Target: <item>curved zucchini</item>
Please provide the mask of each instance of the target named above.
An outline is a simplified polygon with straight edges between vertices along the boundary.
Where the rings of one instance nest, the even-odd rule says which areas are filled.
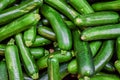
[[[69,2],[79,13],[83,14],[87,14],[94,13],[94,11],[90,5],[87,0],[69,0]]]
[[[8,43],[5,49],[5,57],[8,71],[9,75],[9,79],[12,80],[23,80],[22,68],[21,67],[19,55],[17,46],[14,44],[14,39],[11,39]]]
[[[85,41],[97,40],[104,39],[111,39],[119,37],[120,33],[120,24],[111,24],[113,25],[108,25],[100,26],[88,29],[84,30],[81,35],[81,39]]]
[[[0,13],[0,25],[2,25],[8,23],[12,21],[16,18],[21,16],[31,11],[32,10],[33,10],[38,7],[39,7],[43,4],[43,0],[27,0],[23,2],[22,1],[20,5],[11,7],[5,10]],[[27,20],[28,21],[31,19]],[[12,0],[10,0],[10,1],[11,1]]]
[[[64,2],[60,0],[44,0],[46,4],[47,3],[48,4],[62,13],[66,16],[71,20],[73,21],[74,18],[80,14],[74,10],[74,9]]]
[[[17,19],[9,24],[6,25],[0,28],[0,41],[1,41],[16,34],[27,29],[32,25],[35,25],[36,23],[40,18],[39,14],[36,14],[31,13],[27,14]]]
[[[81,16],[77,16],[74,20],[74,24],[76,24],[79,28],[88,27],[101,25],[110,24],[118,23],[119,20],[119,16],[117,12],[111,11],[104,11],[100,12],[97,12],[89,14],[86,14]]]
[[[44,16],[49,20],[51,25],[52,25],[53,31],[55,32],[57,41],[58,41],[58,45],[61,49],[66,50],[70,50],[72,47],[72,38],[70,30],[69,30],[64,22],[61,17],[59,13],[55,10],[47,5],[43,5],[41,8],[41,10],[40,10],[43,15]],[[57,1],[59,0],[55,0],[52,2]]]
[[[23,38],[22,33],[19,33],[15,35],[15,37],[16,43],[20,51],[20,56],[21,54],[22,61],[24,65],[24,67],[29,76],[33,78],[34,79],[38,79],[39,77],[38,68],[36,64],[35,65],[35,61],[30,53],[29,49],[26,47],[23,41]]]

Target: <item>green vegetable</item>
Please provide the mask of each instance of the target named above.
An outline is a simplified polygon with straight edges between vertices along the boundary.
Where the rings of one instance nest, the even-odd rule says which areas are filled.
[[[5,52],[6,44],[0,44],[0,55],[2,55],[3,56]]]

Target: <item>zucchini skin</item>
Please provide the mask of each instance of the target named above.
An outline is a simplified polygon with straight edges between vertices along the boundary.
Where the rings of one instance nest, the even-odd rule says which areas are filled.
[[[7,66],[5,61],[1,60],[3,61],[0,61],[0,80],[8,80],[8,79]]]
[[[47,60],[48,69],[47,67],[48,75],[48,80],[61,80],[60,77],[60,71],[58,70],[60,70],[59,66],[59,62],[58,59],[52,56],[49,56]]]
[[[120,10],[120,1],[118,0],[114,0],[116,1],[111,1],[103,2],[99,2],[92,4],[92,8],[96,11],[100,11],[109,10],[115,11],[113,10],[117,11]],[[102,5],[102,6],[101,7],[101,5]]]
[[[118,37],[116,41],[116,47],[117,59],[120,60],[120,37]]]
[[[48,27],[44,26],[39,26],[38,29],[38,34],[39,34],[44,37],[53,41],[56,41],[56,36],[52,29]]]
[[[12,42],[12,38],[8,43],[5,49],[5,57],[8,71],[9,75],[9,79],[12,80],[23,80],[22,68],[21,67],[19,55],[17,46],[13,43]]]
[[[108,25],[100,26],[88,29],[84,30],[81,35],[81,39],[85,41],[97,40],[104,39],[113,39],[119,37],[120,33],[120,24],[111,24],[113,25]]]
[[[29,47],[37,47],[47,45],[51,43],[51,41],[50,40],[39,35],[37,35],[35,40],[31,46]]]
[[[30,51],[34,59],[38,59],[44,56],[45,54],[45,49],[42,47],[37,47],[35,48],[30,48]]]
[[[90,5],[87,1],[88,0],[69,0],[69,2],[79,13],[84,14],[94,13],[94,11]]]
[[[52,27],[54,32],[55,32],[57,41],[58,41],[58,45],[61,49],[66,50],[70,50],[72,47],[72,35],[70,30],[69,30],[64,22],[61,17],[59,13],[55,10],[47,5],[43,5],[41,8],[41,10],[40,10],[43,15],[44,16],[48,19]],[[55,1],[57,0],[53,0]]]
[[[94,42],[90,42],[89,44],[92,54],[93,57],[96,55],[100,48],[102,44],[102,41],[92,41]]]
[[[108,41],[104,41],[99,52],[98,53],[94,58],[94,59],[95,73],[99,72],[109,61],[111,58],[113,54],[114,42],[113,40],[106,40]],[[77,64],[77,60],[75,59],[73,59],[68,65],[68,72],[73,73],[71,74],[76,74],[78,70]]]
[[[79,30],[76,30],[72,32],[73,34],[73,38],[74,50],[76,53],[76,57],[78,70],[78,74],[81,76],[92,76],[94,74],[94,70],[95,70],[92,57],[92,52],[91,54],[90,48],[88,44],[89,43],[81,40],[80,41],[79,35],[80,37],[81,33]]]
[[[26,47],[23,41],[23,37],[22,33],[19,33],[15,35],[15,37],[16,43],[20,51],[20,56],[21,54],[22,61],[24,65],[24,67],[29,76],[33,78],[34,79],[38,79],[39,77],[37,64],[36,66],[35,61],[32,56],[29,49],[27,48],[29,47]]]
[[[58,59],[59,61],[59,63],[66,62],[72,59],[73,55],[71,54],[74,52],[68,51],[57,51],[49,55],[44,56],[36,61],[37,65],[40,70],[45,68],[48,67],[47,62],[48,57],[51,55]]]
[[[119,14],[117,12],[111,11],[100,11],[102,12],[97,12],[89,14],[86,14],[81,16],[77,16],[74,20],[74,24],[75,24],[80,28],[85,27],[98,26],[98,25],[101,26],[99,25],[111,24],[118,23],[119,19]]]
[[[6,45],[7,44],[0,44],[0,55],[4,56]]]
[[[1,41],[16,34],[29,28],[30,28],[30,25],[35,25],[36,23],[40,18],[39,14],[36,14],[31,13],[27,14],[17,19],[9,24],[6,25],[0,28],[0,35],[1,33],[0,37],[0,41]],[[16,28],[16,26],[17,26],[17,27]]]
[[[0,0],[0,12],[6,8],[8,6],[15,2],[15,0]]]
[[[43,4],[43,0],[27,0],[25,1],[19,5],[18,6],[14,6],[5,10],[1,12],[0,13],[0,25],[2,25],[8,23],[16,18],[21,16],[31,11],[32,10],[33,10],[38,7],[39,7]],[[28,21],[29,21],[29,20],[28,19]]]
[[[74,21],[72,20],[80,14],[77,12],[71,7],[64,2],[60,0],[44,0],[46,4],[47,3],[48,4],[62,13],[66,16],[71,20]]]
[[[116,60],[114,63],[114,65],[118,73],[120,74],[120,60]]]

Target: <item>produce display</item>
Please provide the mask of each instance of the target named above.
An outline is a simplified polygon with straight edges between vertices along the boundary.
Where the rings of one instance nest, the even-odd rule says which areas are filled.
[[[120,80],[120,12],[119,14],[120,8],[120,0],[0,0],[0,80]]]

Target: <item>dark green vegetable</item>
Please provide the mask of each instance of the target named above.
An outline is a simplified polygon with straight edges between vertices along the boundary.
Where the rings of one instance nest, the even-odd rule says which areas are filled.
[[[44,56],[45,54],[45,49],[41,47],[38,47],[34,48],[30,48],[30,51],[32,55],[35,59],[38,59]]]
[[[11,39],[8,43],[5,49],[5,57],[8,71],[9,75],[9,79],[12,80],[23,80],[22,68],[21,67],[19,55],[17,46],[14,44],[14,39]]]
[[[65,62],[66,62],[72,59],[73,55],[72,56],[73,52],[71,51],[57,51],[55,52],[51,53],[53,54],[49,54],[51,55],[58,59],[60,63]],[[37,64],[40,70],[46,68],[47,66],[47,60],[49,55],[47,55],[37,60]]]
[[[93,9],[96,11],[110,10],[112,10],[113,12],[113,10],[117,11],[120,10],[120,1],[118,0],[112,0],[114,1],[101,2],[96,3],[92,4]],[[101,5],[102,5],[102,6],[101,7]]]
[[[120,60],[116,60],[114,64],[115,67],[119,74],[120,74]]]
[[[46,3],[55,8],[66,16],[71,20],[72,20],[77,16],[80,14],[74,10],[74,9],[64,2],[60,0],[44,0],[45,2]]]
[[[15,0],[0,0],[0,12],[6,8],[8,6],[15,2]]]
[[[26,15],[25,15],[17,19],[9,24],[6,25],[0,28],[0,41],[1,41],[16,34],[29,28],[31,24],[32,25],[35,25],[36,23],[40,18],[38,14],[35,14],[31,13]],[[1,19],[0,18],[0,20],[1,20]],[[17,26],[17,27],[16,28],[16,26]]]
[[[31,46],[31,47],[35,47],[47,45],[51,43],[51,41],[39,35],[37,35],[35,40]]]
[[[38,29],[38,34],[39,34],[44,37],[53,41],[56,41],[56,36],[52,29],[48,27],[44,26],[39,26]]]
[[[52,56],[49,56],[47,60],[48,69],[47,67],[48,75],[48,80],[61,80],[60,77],[60,73],[59,68],[60,70],[59,66],[59,62],[58,59]]]
[[[84,14],[94,13],[94,11],[90,5],[87,1],[88,0],[69,0],[69,2],[79,13]]]
[[[111,24],[113,25],[108,25],[100,26],[88,29],[87,29],[82,32],[81,39],[85,41],[97,40],[104,39],[111,39],[116,38],[120,36],[120,24]]]
[[[29,76],[33,78],[34,79],[38,79],[39,77],[38,71],[38,67],[36,66],[35,61],[30,53],[29,48],[28,50],[28,46],[27,48],[23,42],[23,37],[21,33],[20,33],[16,35],[15,36],[16,43],[20,51],[20,56],[21,54],[22,61],[24,65],[24,67]]]
[[[116,41],[116,51],[118,60],[120,60],[120,37],[118,37]]]
[[[74,51],[76,52],[76,56],[78,71],[78,75],[83,76],[90,76],[94,74],[94,66],[93,62],[92,55],[90,48],[88,45],[88,42],[81,41],[79,37],[81,34],[82,33],[78,30],[74,30],[76,31],[73,31],[73,37]]]
[[[119,19],[119,14],[117,12],[111,11],[105,11],[101,12],[97,12],[89,14],[81,15],[83,16],[78,16],[74,19],[74,23],[80,28],[84,27],[88,27],[102,25],[109,24],[118,23]]]
[[[33,10],[38,7],[39,7],[43,4],[43,0],[27,0],[23,2],[20,4],[21,5],[11,7],[1,12],[0,13],[0,25],[8,23],[16,18],[21,16],[31,11],[32,10]],[[28,21],[31,19],[27,20]],[[10,1],[11,1],[12,0],[10,0]],[[33,17],[33,19],[34,19],[34,18]]]
[[[102,42],[100,41],[92,41],[94,42],[90,42],[89,46],[90,44],[90,47],[92,54],[93,57],[96,55],[100,48],[102,44]]]
[[[0,55],[2,55],[3,56],[5,52],[6,44],[0,44]]]
[[[54,33],[55,31],[56,37],[56,38],[58,42],[59,47],[64,50],[70,50],[72,47],[72,38],[70,30],[68,29],[66,25],[62,19],[60,15],[57,11],[50,7],[46,5],[43,5],[41,8],[41,12],[43,15],[44,16],[47,18],[52,26]],[[53,0],[56,1],[60,1],[58,0]]]
[[[0,80],[8,80],[8,76],[6,63],[5,61],[0,61]]]
[[[103,68],[103,70],[108,71],[106,72],[111,72],[111,73],[116,71],[114,64],[112,62],[108,62]]]

